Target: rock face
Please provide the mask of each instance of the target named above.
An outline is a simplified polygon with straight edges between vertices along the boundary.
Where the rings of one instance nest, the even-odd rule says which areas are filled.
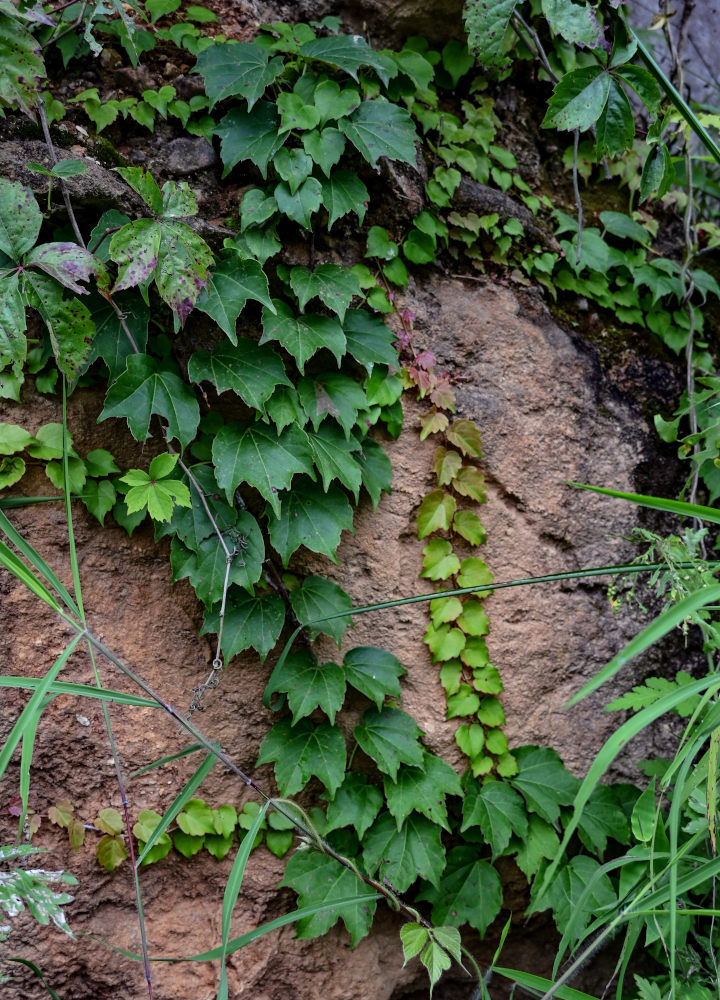
[[[474,282],[429,277],[408,294],[406,303],[416,312],[418,346],[432,348],[457,377],[459,414],[476,420],[484,436],[490,500],[482,512],[489,540],[484,553],[499,581],[619,561],[631,552],[621,538],[637,520],[633,508],[567,487],[570,479],[634,490],[645,462],[655,459],[656,442],[642,415],[640,398],[653,378],[673,392],[673,370],[651,359],[652,379],[629,350],[604,370],[588,347],[559,327],[536,297]],[[614,724],[600,709],[605,691],[568,713],[562,705],[639,627],[630,614],[612,617],[603,582],[499,590],[490,600],[491,656],[503,675],[510,745],[535,742],[555,746],[571,767],[581,774]],[[197,639],[202,611],[185,582],[172,587],[166,549],[141,527],[131,539],[116,526],[102,530],[78,509],[76,528],[88,619],[103,640],[180,711],[186,711],[194,685],[206,677],[213,650],[208,639]],[[384,911],[371,935],[352,952],[346,933],[337,928],[321,941],[295,941],[290,926],[259,940],[228,961],[231,997],[300,1000],[312,996],[377,1000],[425,995],[423,976],[412,964],[403,970],[395,917]],[[334,576],[359,604],[427,590],[418,579],[423,549],[414,536],[414,515],[421,498],[432,486],[432,441],[420,442],[415,419],[418,405],[406,403],[406,429],[396,443],[386,442],[394,466],[393,494],[357,518],[357,535],[345,537]],[[31,788],[39,811],[66,797],[90,824],[101,808],[120,805],[101,712],[95,704],[58,695],[44,714],[37,734]],[[141,874],[151,955],[173,956],[201,952],[219,943],[222,893],[231,862],[198,857],[189,862],[174,854]],[[424,728],[428,747],[460,766],[437,674],[421,641],[426,619],[422,605],[360,617],[346,644],[372,643],[392,650],[408,669],[402,702]],[[78,944],[18,919],[13,952],[37,962],[58,994],[78,1000],[143,996],[142,967],[84,938]],[[127,866],[111,876],[99,869],[89,848],[73,853],[47,820],[36,841],[53,849],[48,867],[72,870],[81,880],[68,915],[75,932],[88,931],[129,951],[138,952],[136,917]],[[272,719],[260,699],[274,658],[266,665],[238,656],[196,721],[245,770],[270,789],[270,769],[253,769],[259,745]],[[43,676],[67,641],[67,630],[5,574],[1,577],[0,654],[15,674]],[[117,750],[126,775],[185,745],[174,723],[159,710],[111,707]],[[283,866],[262,847],[252,857],[231,930],[238,935],[293,908],[292,893],[275,891]],[[13,520],[67,583],[70,578],[63,512],[50,504],[13,512]],[[154,996],[160,1000],[187,1000],[214,996],[217,972],[210,963],[152,965]],[[145,807],[163,811],[199,762],[197,757],[127,781],[132,817]],[[108,426],[94,423],[102,401],[95,391],[80,391],[72,399],[70,422],[80,454],[108,442]],[[32,429],[59,416],[56,400],[28,395],[22,408],[4,401],[0,418]],[[244,801],[244,788],[216,766],[199,793],[211,804]],[[540,920],[529,944],[527,927],[507,946],[506,964],[525,963],[548,929]],[[121,464],[138,464],[138,448],[119,422],[111,429],[114,453]],[[1,696],[0,737],[8,732],[26,697],[14,690]],[[41,996],[22,970],[6,996]],[[132,691],[128,680],[103,664],[104,684]],[[511,881],[506,901],[519,917],[524,904]],[[91,668],[79,657],[71,678],[91,682]],[[45,477],[39,469],[29,492],[43,495]],[[457,997],[460,981],[450,982],[438,996]],[[477,949],[480,959],[491,953],[493,935]],[[12,822],[3,816],[3,837],[13,839]],[[307,558],[302,570],[320,569],[320,560]]]

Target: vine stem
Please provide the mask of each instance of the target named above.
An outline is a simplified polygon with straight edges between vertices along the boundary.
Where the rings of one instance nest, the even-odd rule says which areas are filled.
[[[71,225],[78,243],[83,249],[87,249],[85,242],[78,225],[77,220],[71,202],[67,187],[63,178],[57,178]],[[36,104],[45,142],[47,147],[49,156],[53,166],[57,165],[58,161],[57,155],[50,135],[48,122],[44,104],[42,98],[38,98]]]

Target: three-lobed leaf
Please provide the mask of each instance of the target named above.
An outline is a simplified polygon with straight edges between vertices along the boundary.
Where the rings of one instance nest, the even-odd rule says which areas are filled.
[[[263,740],[257,764],[275,762],[275,776],[282,796],[292,795],[301,790],[313,776],[319,777],[332,796],[342,783],[346,764],[346,751],[345,742],[340,729],[327,723],[318,724],[304,718],[294,725],[286,717],[275,724]]]

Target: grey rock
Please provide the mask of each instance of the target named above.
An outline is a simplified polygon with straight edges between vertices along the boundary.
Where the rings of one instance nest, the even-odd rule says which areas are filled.
[[[217,155],[209,142],[202,137],[192,138],[183,137],[172,140],[164,149],[161,156],[161,162],[167,172],[173,175],[182,176],[214,167],[218,161]]]

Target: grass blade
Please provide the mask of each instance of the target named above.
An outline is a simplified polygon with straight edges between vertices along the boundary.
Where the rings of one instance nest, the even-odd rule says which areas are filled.
[[[651,623],[636,636],[604,667],[567,702],[567,707],[573,706],[616,674],[630,660],[644,651],[699,609],[720,599],[720,583],[699,589],[657,616]]]
[[[25,732],[31,725],[35,715],[48,692],[50,687],[74,650],[84,633],[79,633],[57,659],[46,675],[42,682],[33,693],[17,720],[0,752],[0,778],[3,775],[17,745],[23,737]]]
[[[50,695],[42,701],[29,721],[22,737],[21,762],[20,768],[19,785],[21,804],[21,813],[19,818],[17,840],[21,840],[23,829],[28,807],[30,784],[30,771],[38,722],[42,713],[52,700],[54,696]]]
[[[54,590],[75,616],[80,617],[80,612],[72,597],[49,565],[15,528],[1,509],[0,512],[0,529],[18,550],[45,580],[50,587]]]
[[[581,489],[624,500],[646,507],[682,516],[709,521],[713,523],[720,523],[720,510],[710,507],[646,495],[623,492],[569,481],[568,485]]]
[[[20,964],[30,969],[39,980],[41,984],[53,1000],[60,1000],[60,998],[56,992],[45,982],[44,976],[40,969],[32,962],[23,958],[9,958],[8,961]]]
[[[50,496],[28,497],[25,496],[0,498],[0,510],[5,509],[14,509],[41,503],[62,500],[62,495]]]
[[[139,868],[148,852],[189,800],[217,761],[215,756],[208,754],[203,762],[176,797],[150,836],[136,862],[136,868]]]
[[[223,899],[221,932],[220,977],[217,1000],[228,1000],[229,993],[227,975],[226,960],[232,913],[240,891],[247,863],[254,844],[255,838],[261,827],[266,813],[270,804],[269,800],[264,803],[252,825],[245,835],[240,845],[227,882]]]
[[[0,563],[32,592],[50,606],[56,612],[61,613],[60,607],[51,593],[44,585],[28,568],[22,561],[5,543],[0,541]]]
[[[543,994],[554,985],[551,981],[539,976],[521,971],[494,966],[493,971],[503,977],[525,988],[532,993]],[[599,1000],[596,997],[568,987],[560,987],[555,994],[561,1000]]]
[[[138,707],[144,707],[159,708],[158,703],[149,699],[110,689],[99,689],[90,685],[68,682],[54,682],[49,689],[49,694],[69,694]],[[34,690],[45,681],[41,678],[29,678],[20,676],[4,675],[0,677],[0,687],[29,689]]]
[[[139,769],[128,774],[128,780],[139,776],[159,767],[195,753],[203,749],[202,744],[194,744],[174,754],[163,757]],[[157,708],[161,707],[157,702],[149,702],[153,707]]]

